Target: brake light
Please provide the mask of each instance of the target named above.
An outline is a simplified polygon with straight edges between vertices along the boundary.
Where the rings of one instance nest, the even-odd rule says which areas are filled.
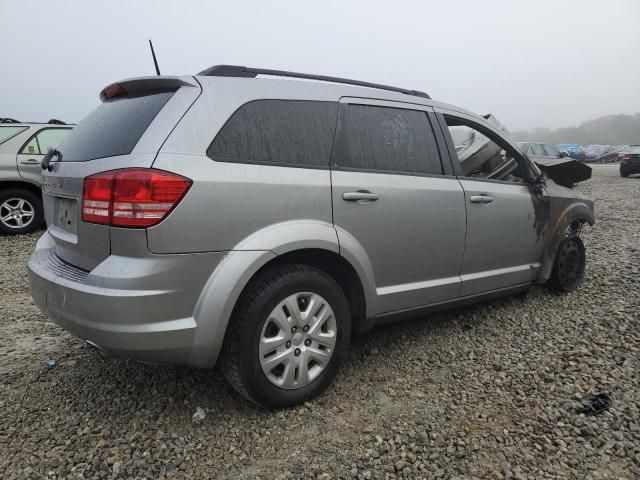
[[[631,158],[629,155],[621,155],[620,158],[622,160],[627,160]]]
[[[102,90],[100,94],[100,101],[104,102],[120,97],[126,96],[127,94],[126,90],[121,84],[115,83],[109,85]]]
[[[181,200],[192,184],[191,180],[176,174],[154,169],[130,168],[99,173],[85,178],[84,183],[82,209],[82,221],[89,223],[95,223],[121,227],[144,228],[150,227],[160,223]]]

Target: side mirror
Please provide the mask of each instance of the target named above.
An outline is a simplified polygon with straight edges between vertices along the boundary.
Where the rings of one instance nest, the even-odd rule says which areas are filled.
[[[568,152],[564,151],[561,151],[560,154],[560,158],[564,158],[569,156]]]

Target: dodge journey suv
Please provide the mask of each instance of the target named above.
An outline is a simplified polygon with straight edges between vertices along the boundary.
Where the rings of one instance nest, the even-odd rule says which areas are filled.
[[[344,79],[233,66],[215,66],[195,76],[136,78],[109,85],[99,94],[102,101],[43,161],[43,195],[47,229],[28,261],[33,298],[52,320],[103,352],[153,362],[211,367],[219,360],[228,381],[247,399],[270,408],[292,405],[315,396],[333,381],[351,340],[382,323],[522,291],[539,282],[567,292],[577,288],[584,271],[585,251],[579,236],[582,224],[594,222],[592,201],[556,183],[490,121],[459,108],[433,101],[426,93]]]

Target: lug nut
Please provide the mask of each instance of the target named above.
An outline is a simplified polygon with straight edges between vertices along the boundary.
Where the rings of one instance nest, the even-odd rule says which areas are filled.
[[[312,343],[310,339],[306,339],[305,342],[305,346],[310,346],[311,344]]]
[[[291,333],[296,333],[297,329],[296,325],[295,327],[294,325],[291,330]]]
[[[309,330],[309,326],[307,325],[306,324],[303,328],[303,332],[307,332]]]
[[[295,356],[299,356],[301,352],[299,348],[296,348],[294,352]]]
[[[290,348],[292,343],[290,342],[292,341],[287,341],[286,344],[286,348]]]

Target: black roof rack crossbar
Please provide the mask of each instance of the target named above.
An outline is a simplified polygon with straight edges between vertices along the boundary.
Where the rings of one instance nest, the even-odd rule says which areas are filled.
[[[276,70],[253,68],[241,66],[229,65],[215,65],[200,72],[196,75],[205,76],[214,76],[233,77],[254,78],[258,75],[267,75],[296,78],[346,84],[378,89],[381,89],[429,99],[431,98],[427,93],[416,90],[411,90],[390,86],[336,77],[292,72]]]

